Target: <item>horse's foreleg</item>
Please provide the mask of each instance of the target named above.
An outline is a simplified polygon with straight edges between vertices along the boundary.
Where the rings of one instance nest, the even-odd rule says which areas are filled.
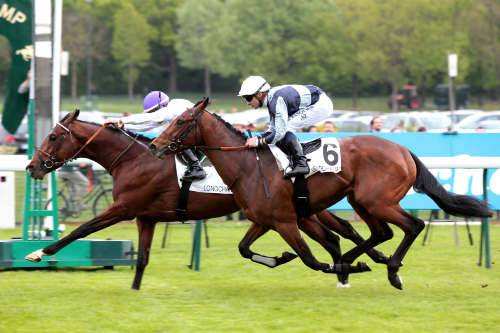
[[[365,240],[352,226],[348,221],[341,218],[325,210],[316,214],[321,223],[330,229],[344,238],[350,240],[357,245],[361,245]],[[386,255],[379,251],[373,248],[366,249],[366,253],[374,262],[382,264],[387,264],[389,259]]]
[[[122,205],[114,204],[106,210],[106,211],[87,222],[81,225],[66,236],[43,249],[35,251],[26,256],[25,259],[30,261],[39,262],[44,255],[52,255],[56,253],[61,249],[76,240],[85,237],[90,234],[103,229],[124,220],[132,218],[125,214],[125,211]]]
[[[320,270],[326,273],[334,273],[336,274],[344,272],[361,272],[370,270],[366,264],[361,264],[356,267],[347,265],[338,264],[330,265],[326,263],[322,263],[317,260],[312,253],[300,233],[296,223],[289,222],[287,223],[276,223],[276,230],[283,238],[294,250],[299,256],[305,265],[314,270]]]
[[[320,244],[331,256],[334,263],[339,263],[341,258],[341,251],[339,241],[339,237],[331,232],[329,229],[318,221],[316,216],[313,215],[309,218],[304,218],[300,220],[298,225],[300,230],[304,232],[311,238]],[[339,274],[337,275],[339,282],[338,287],[349,287],[347,277],[347,275]]]
[[[254,262],[264,265],[268,267],[273,268],[288,262],[296,258],[296,255],[288,252],[284,252],[280,257],[270,257],[256,253],[250,250],[250,246],[259,238],[266,233],[270,228],[253,223],[252,224],[243,238],[240,242],[238,247],[240,253],[243,257],[251,260]]]
[[[145,268],[149,262],[150,250],[154,233],[154,230],[156,223],[148,220],[137,218],[137,224],[139,235],[139,244],[138,255],[134,280],[132,285],[132,289],[139,290],[140,288],[143,275]]]

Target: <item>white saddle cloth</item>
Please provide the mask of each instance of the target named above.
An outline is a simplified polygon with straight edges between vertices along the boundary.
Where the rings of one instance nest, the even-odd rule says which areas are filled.
[[[205,166],[203,168],[207,174],[207,177],[201,180],[196,180],[191,184],[190,191],[197,192],[205,193],[228,194],[232,194],[227,185],[222,180],[213,166]],[[187,166],[180,162],[177,156],[175,156],[177,177],[180,188],[182,185],[181,178],[182,178],[187,168]]]
[[[323,173],[337,173],[341,171],[341,160],[340,145],[337,139],[332,137],[333,138],[321,138],[321,144],[318,148],[306,155],[308,159],[308,164],[310,168],[310,172],[306,177],[306,178],[318,172]],[[282,152],[281,149],[274,145],[270,145],[271,151],[275,157],[280,170],[285,170],[289,165],[289,161],[285,153]]]

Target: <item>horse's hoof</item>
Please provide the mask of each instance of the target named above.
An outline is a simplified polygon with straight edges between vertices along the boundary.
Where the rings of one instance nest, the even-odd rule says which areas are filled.
[[[402,279],[397,275],[399,274],[389,274],[388,278],[392,286],[400,290],[404,289],[403,288],[403,284]]]
[[[277,263],[280,265],[286,263],[295,259],[298,257],[296,254],[288,252],[283,252],[281,256],[282,257],[277,258]]]
[[[345,273],[343,274],[337,274],[338,279],[338,283],[345,285],[345,284],[349,284],[349,274],[345,274]]]
[[[358,262],[356,268],[357,271],[360,272],[364,272],[371,271],[371,269],[366,263],[362,262]]]
[[[351,288],[351,285],[349,283],[345,283],[345,284],[341,282],[337,282],[337,288]]]
[[[382,264],[386,264],[387,265],[389,261],[389,257],[385,256],[382,252],[375,250],[374,251],[376,255],[376,259],[375,257],[374,260],[376,263]]]
[[[42,259],[43,254],[44,256],[44,252],[40,249],[31,253],[26,256],[25,255],[25,260],[33,262],[40,262]]]

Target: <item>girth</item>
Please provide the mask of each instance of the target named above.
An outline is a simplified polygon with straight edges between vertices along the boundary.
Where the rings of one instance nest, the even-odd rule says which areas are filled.
[[[294,178],[293,184],[294,189],[293,194],[293,200],[297,215],[300,218],[304,217],[308,217],[311,215],[309,194],[309,190],[307,184],[307,179],[302,175]]]
[[[183,222],[187,220],[187,205],[189,197],[189,190],[192,183],[192,181],[186,181],[182,180],[182,185],[180,189],[180,193],[177,205],[177,207],[175,210],[178,221],[179,221]]]

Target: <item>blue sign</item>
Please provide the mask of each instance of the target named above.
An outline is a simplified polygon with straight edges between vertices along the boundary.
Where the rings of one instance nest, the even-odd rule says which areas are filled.
[[[373,134],[397,143],[407,148],[419,157],[429,157],[492,156],[496,157],[500,155],[499,145],[500,141],[500,134],[491,133],[452,134],[432,133],[379,133]],[[482,199],[483,195],[483,169],[431,169],[432,173],[447,190],[457,194],[463,194],[472,195]],[[489,169],[487,183],[488,193],[488,201],[492,209],[500,209],[500,169]],[[418,194],[411,189],[401,203],[402,207],[406,209],[440,209],[427,195]],[[338,138],[359,135],[368,135],[365,133],[298,133],[299,141],[308,141],[318,137],[334,136]],[[337,210],[352,209],[345,199],[331,207]]]

